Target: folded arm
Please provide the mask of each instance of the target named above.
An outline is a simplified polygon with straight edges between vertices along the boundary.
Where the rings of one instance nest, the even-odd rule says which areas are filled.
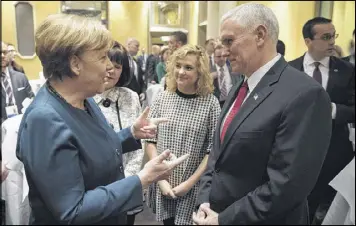
[[[310,87],[306,91],[304,90],[293,100],[287,106],[282,114],[280,123],[277,129],[275,140],[267,165],[267,172],[269,181],[250,192],[245,196],[235,202],[218,215],[219,224],[245,224],[245,225],[262,223],[263,221],[285,215],[298,205],[304,202],[314,186],[322,166],[329,144],[331,136],[332,121],[331,116],[331,103],[327,94],[321,87]]]

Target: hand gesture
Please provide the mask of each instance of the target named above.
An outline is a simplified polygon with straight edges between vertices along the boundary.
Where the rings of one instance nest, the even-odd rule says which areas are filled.
[[[163,123],[168,122],[168,119],[162,118],[157,118],[147,119],[149,111],[149,107],[146,107],[144,111],[136,120],[131,128],[131,131],[133,135],[136,139],[147,139],[154,138],[156,137],[157,127],[160,123]]]
[[[162,162],[165,160],[170,157],[170,151],[166,150],[158,156],[154,158],[145,164],[144,168],[138,173],[138,175],[144,188],[148,186],[149,184],[162,180],[166,180],[171,174],[174,168],[180,164],[184,161],[189,157],[189,154],[184,155],[172,161],[168,162]]]

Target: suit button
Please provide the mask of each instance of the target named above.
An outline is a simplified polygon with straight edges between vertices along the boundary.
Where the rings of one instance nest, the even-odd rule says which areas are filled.
[[[118,156],[120,156],[120,153],[118,149],[115,150],[115,151]]]
[[[123,166],[120,166],[120,172],[123,173],[124,171]]]
[[[217,167],[215,170],[215,173],[219,173],[220,171],[219,167],[218,169]]]

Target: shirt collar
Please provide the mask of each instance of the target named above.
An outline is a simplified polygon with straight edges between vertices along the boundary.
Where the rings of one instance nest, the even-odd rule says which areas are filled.
[[[10,77],[9,67],[6,67],[5,69],[5,73],[7,78],[11,78]]]
[[[249,92],[252,92],[257,85],[263,77],[272,67],[281,57],[281,54],[278,53],[273,59],[261,67],[256,71],[248,78],[246,77],[249,89]]]
[[[304,59],[304,66],[309,66],[313,64],[315,63],[313,62],[316,62],[309,53],[310,52],[306,52]],[[324,57],[322,60],[318,61],[320,64],[327,68],[329,68],[329,65],[330,57]]]

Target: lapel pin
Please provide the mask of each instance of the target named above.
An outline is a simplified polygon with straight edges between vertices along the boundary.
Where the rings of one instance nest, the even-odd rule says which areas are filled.
[[[334,69],[334,72],[338,72],[338,69]]]
[[[256,101],[258,97],[258,96],[256,93],[253,97]]]

